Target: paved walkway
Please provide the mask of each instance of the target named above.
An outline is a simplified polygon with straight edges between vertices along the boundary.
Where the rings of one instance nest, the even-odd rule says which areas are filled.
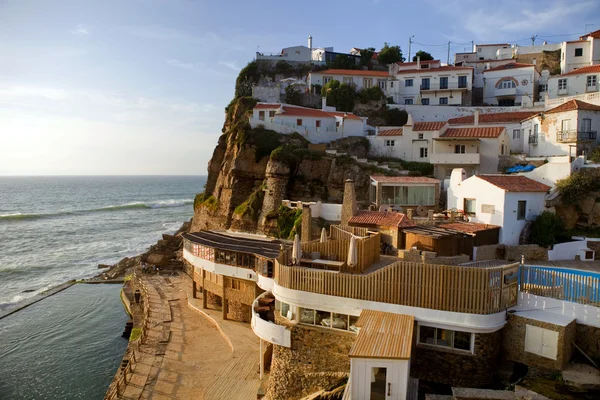
[[[260,383],[258,371],[259,355],[258,339],[247,324],[219,320],[221,312],[214,312],[219,319],[211,319],[211,313],[204,315],[188,305],[186,288],[191,292],[191,279],[185,275],[176,277],[165,277],[144,275],[143,279],[147,287],[150,307],[150,326],[145,344],[141,345],[139,355],[132,374],[127,377],[128,385],[120,398],[128,399],[255,399]]]

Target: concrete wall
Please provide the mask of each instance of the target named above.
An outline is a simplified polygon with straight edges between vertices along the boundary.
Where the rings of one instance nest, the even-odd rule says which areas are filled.
[[[291,46],[283,49],[281,53],[271,55],[263,53],[256,53],[256,59],[277,62],[277,61],[296,62],[310,62],[312,55],[312,50],[305,46]]]
[[[416,105],[390,104],[388,108],[396,108],[407,111],[412,117],[414,122],[423,121],[446,121],[449,119],[457,117],[474,115],[473,114],[477,109],[482,113],[494,113],[520,111],[537,111],[535,110],[543,111],[544,107],[529,107],[525,108],[519,107],[482,107],[460,106],[440,106],[432,105],[428,106]]]
[[[577,241],[555,244],[553,247],[553,249],[548,251],[548,260],[552,261],[557,260],[575,260],[576,255],[580,255],[580,250],[588,248],[587,241],[583,240],[577,240]]]
[[[563,42],[561,46],[561,72],[563,73],[570,72],[576,69],[584,66],[591,65],[592,55],[592,47],[590,41],[586,41],[582,42]],[[582,48],[583,50],[582,56],[575,57],[575,49]]]
[[[534,101],[534,97],[535,91],[534,86],[537,81],[537,74],[533,66],[525,68],[507,69],[492,71],[487,71],[483,73],[485,82],[483,104],[498,105],[498,98],[513,98],[516,105],[531,105]],[[514,95],[509,95],[500,97],[496,96],[507,90],[499,88],[500,82],[507,79],[511,80],[515,83]]]
[[[513,309],[520,310],[545,310],[548,312],[575,318],[578,324],[589,326],[596,328],[600,328],[600,308],[592,306],[540,296],[533,295],[529,293],[520,291],[518,294],[518,301],[517,306]]]
[[[342,204],[324,203],[319,201],[315,202],[310,202],[311,214],[313,218],[322,218],[328,221],[340,221],[341,219]],[[301,209],[303,202],[298,201],[298,202],[288,200],[284,200],[282,203],[284,206],[295,209]]]

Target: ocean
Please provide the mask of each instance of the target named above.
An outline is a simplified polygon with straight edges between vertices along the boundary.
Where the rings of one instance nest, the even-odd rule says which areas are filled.
[[[91,277],[99,273],[98,264],[112,264],[127,256],[134,256],[142,252],[159,239],[162,233],[172,233],[193,216],[193,200],[196,193],[201,192],[206,181],[206,176],[134,176],[54,177],[0,177],[0,309],[34,295],[66,281]]]

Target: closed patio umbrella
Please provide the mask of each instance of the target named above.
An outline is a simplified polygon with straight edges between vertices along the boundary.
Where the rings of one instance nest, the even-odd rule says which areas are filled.
[[[321,243],[325,243],[327,240],[327,233],[325,228],[322,228],[320,240]]]
[[[347,263],[349,267],[353,267],[356,266],[357,262],[357,250],[356,239],[353,235],[350,240],[350,244],[349,246]]]
[[[296,234],[294,238],[293,244],[292,255],[292,261],[294,265],[299,265],[300,261],[300,259],[302,256],[302,252],[300,242],[300,238],[298,234]]]

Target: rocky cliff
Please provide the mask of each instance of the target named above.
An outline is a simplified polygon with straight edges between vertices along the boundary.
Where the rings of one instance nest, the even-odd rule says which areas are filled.
[[[253,232],[277,234],[281,201],[285,199],[341,203],[345,179],[355,180],[358,201],[368,201],[369,174],[392,174],[388,171],[357,163],[351,157],[326,155],[323,151],[317,152],[309,150],[309,144],[300,134],[282,135],[261,128],[251,129],[247,120],[256,101],[246,97],[234,100],[228,107],[223,131],[208,166],[208,178],[204,193],[196,197],[195,210],[191,231],[198,231],[204,229],[229,229]]]

